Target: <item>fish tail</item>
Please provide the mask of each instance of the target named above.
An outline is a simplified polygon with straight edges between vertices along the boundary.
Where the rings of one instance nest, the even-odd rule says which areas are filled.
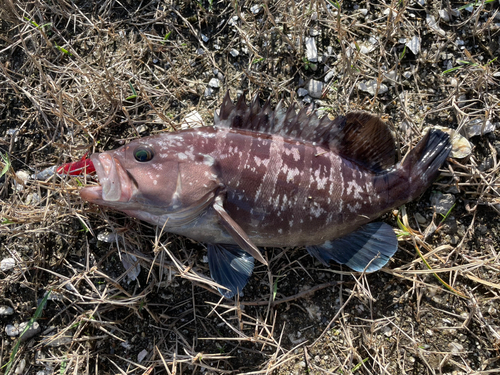
[[[393,204],[395,206],[401,205],[417,198],[425,192],[425,191],[439,175],[439,169],[445,161],[449,154],[452,148],[450,138],[448,134],[437,129],[431,129],[417,145],[416,147],[412,149],[406,157],[391,170],[377,176],[375,180],[375,185],[378,185],[378,191],[384,190],[391,192],[391,196],[395,198]]]

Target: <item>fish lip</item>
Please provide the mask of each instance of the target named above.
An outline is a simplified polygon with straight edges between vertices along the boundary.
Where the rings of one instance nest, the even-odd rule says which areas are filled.
[[[93,154],[90,158],[95,168],[99,180],[100,186],[88,187],[81,190],[80,194],[83,199],[93,203],[102,204],[108,202],[128,202],[134,194],[134,184],[128,176],[118,159],[109,153],[100,153],[98,154]]]

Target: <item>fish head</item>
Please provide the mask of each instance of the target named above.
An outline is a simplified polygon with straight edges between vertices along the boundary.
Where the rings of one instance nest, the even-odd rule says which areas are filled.
[[[91,158],[101,186],[86,187],[80,191],[81,197],[88,202],[109,207],[130,213],[135,212],[137,217],[167,215],[172,214],[172,220],[178,219],[182,221],[191,220],[196,216],[212,202],[220,185],[214,159],[210,156],[187,151],[179,145],[175,147],[165,147],[166,141],[161,139],[170,136],[166,134],[161,136],[155,136],[135,140],[116,150],[93,154]],[[195,148],[191,145],[187,146],[191,151]]]

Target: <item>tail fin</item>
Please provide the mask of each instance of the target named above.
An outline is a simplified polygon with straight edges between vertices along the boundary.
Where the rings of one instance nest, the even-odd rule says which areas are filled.
[[[447,158],[450,152],[452,147],[449,135],[441,130],[435,129],[431,129],[417,145],[401,162],[397,164],[395,169],[388,171],[377,176],[375,180],[375,187],[377,191],[390,191],[393,198],[394,196],[394,206],[400,205],[415,199],[421,195],[432,183],[439,176],[439,169]]]

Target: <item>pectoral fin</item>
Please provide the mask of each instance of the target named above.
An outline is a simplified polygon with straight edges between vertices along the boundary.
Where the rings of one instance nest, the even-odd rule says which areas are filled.
[[[362,272],[373,272],[378,270],[384,266],[389,260],[392,255],[396,252],[398,247],[397,238],[391,226],[380,222],[373,222],[365,225],[349,235],[330,241],[318,246],[311,246],[307,247],[308,252],[316,258],[327,267],[330,260],[333,260],[341,264],[345,264],[355,271]]]
[[[226,211],[223,206],[223,201],[220,195],[215,198],[213,206],[215,210],[219,216],[221,223],[231,236],[236,243],[245,251],[252,256],[257,260],[265,265],[269,265],[263,257],[259,250],[252,242],[248,236],[244,231],[229,215]]]
[[[208,259],[209,267],[212,279],[228,289],[218,288],[219,292],[226,298],[232,298],[236,293],[241,293],[253,271],[254,265],[254,258],[248,254],[236,245],[216,244],[207,244],[208,254]]]

